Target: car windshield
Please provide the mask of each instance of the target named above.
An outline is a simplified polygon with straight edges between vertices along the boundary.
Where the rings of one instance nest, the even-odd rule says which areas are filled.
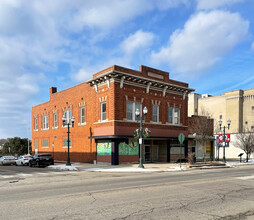
[[[12,156],[6,156],[3,158],[8,159],[14,159],[14,157]]]
[[[40,155],[40,157],[51,157],[51,155],[49,154],[42,154],[44,155]]]

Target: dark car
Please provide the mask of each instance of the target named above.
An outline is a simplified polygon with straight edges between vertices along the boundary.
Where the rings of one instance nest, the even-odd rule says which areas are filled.
[[[37,167],[43,166],[43,167],[51,165],[54,165],[54,160],[51,155],[52,154],[35,154],[29,161],[29,165],[30,167],[35,166],[39,166]]]

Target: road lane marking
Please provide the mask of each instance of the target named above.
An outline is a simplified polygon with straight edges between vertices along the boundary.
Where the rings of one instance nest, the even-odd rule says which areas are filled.
[[[33,174],[28,173],[30,174],[24,173],[20,173],[17,175],[25,177],[28,176],[32,176]]]
[[[14,178],[14,176],[10,175],[2,175],[3,178]]]
[[[254,179],[254,175],[250,176],[246,176],[240,177],[236,177],[237,179],[246,180],[250,179]]]

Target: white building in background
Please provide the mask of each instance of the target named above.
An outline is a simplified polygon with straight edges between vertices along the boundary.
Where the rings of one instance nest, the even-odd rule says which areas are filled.
[[[236,159],[240,153],[244,153],[244,152],[240,149],[234,146],[234,142],[236,138],[236,134],[243,132],[246,128],[254,132],[254,89],[249,89],[247,90],[241,90],[229,91],[222,95],[212,96],[207,94],[201,95],[202,94],[193,93],[189,94],[188,111],[188,116],[190,117],[193,115],[208,115],[214,119],[214,136],[216,137],[223,132],[223,127],[226,126],[225,134],[230,134],[231,138],[229,145],[225,147],[225,153],[226,159]],[[219,154],[221,160],[223,156],[223,147],[218,147],[221,146],[216,143],[216,158]],[[230,118],[231,121],[230,128],[227,128],[227,122]],[[222,122],[222,129],[220,130],[219,124],[219,120],[223,121]],[[246,157],[245,153],[243,157]]]

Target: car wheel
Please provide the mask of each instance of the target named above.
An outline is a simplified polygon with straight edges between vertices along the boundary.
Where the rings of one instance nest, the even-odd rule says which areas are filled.
[[[17,166],[17,163],[15,161],[15,166]]]
[[[38,161],[36,162],[36,166],[40,167],[40,165]]]
[[[32,163],[29,162],[29,167],[32,167]]]
[[[23,162],[21,162],[21,165],[24,166]]]

